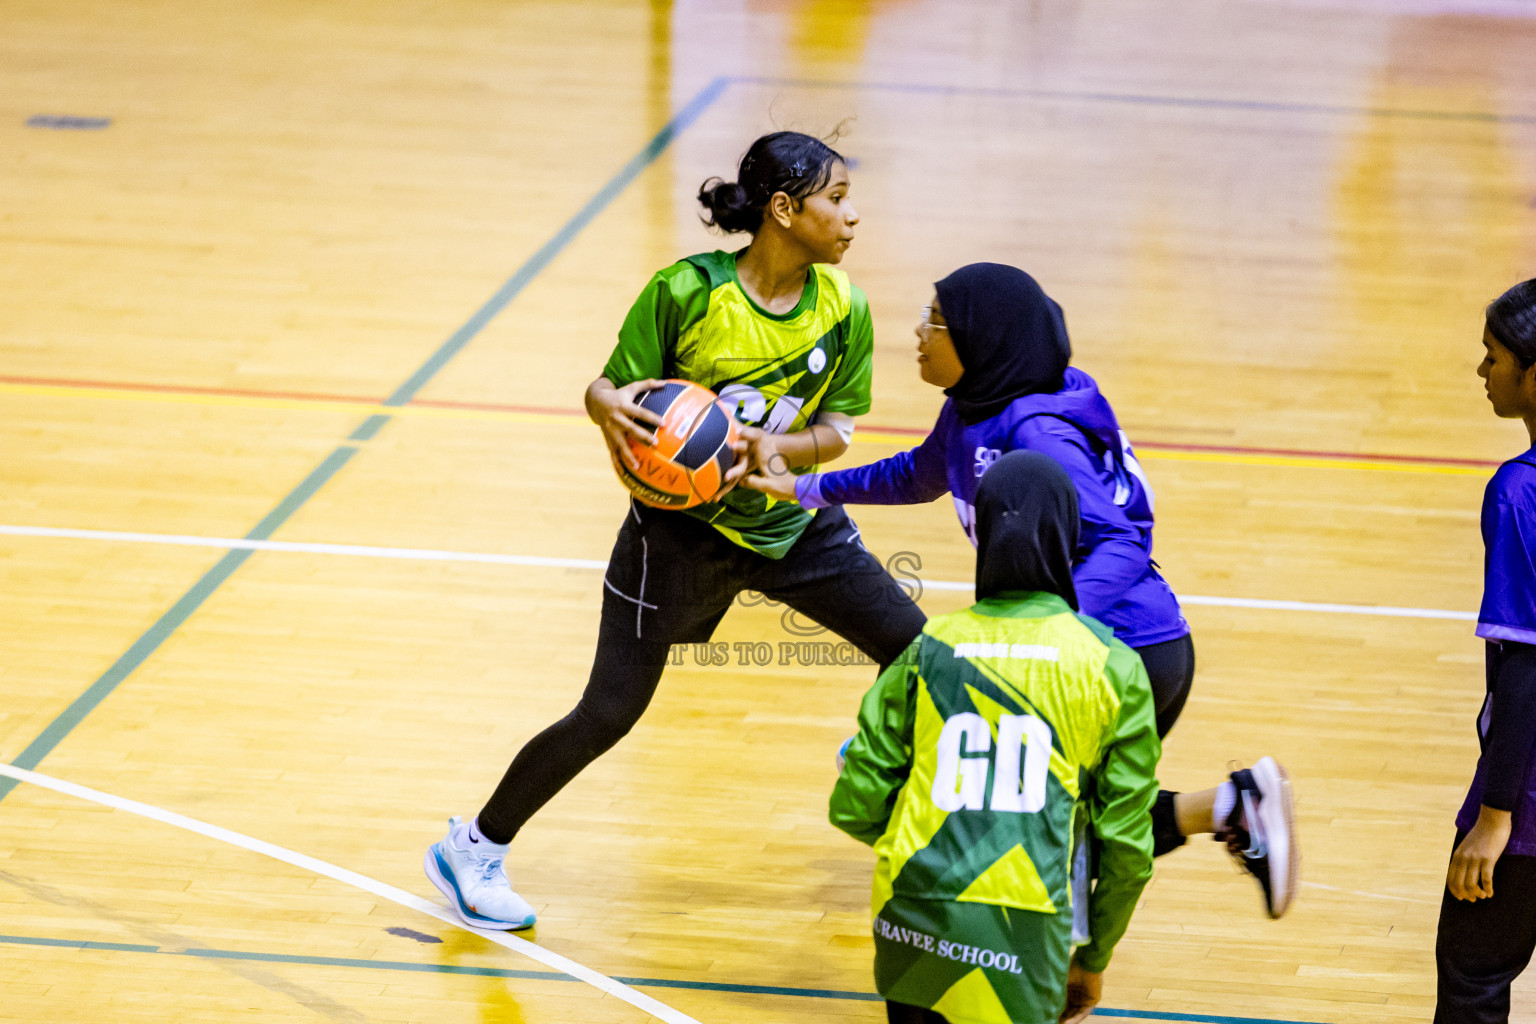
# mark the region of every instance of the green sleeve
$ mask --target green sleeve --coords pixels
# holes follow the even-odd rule
[[[852,287],[846,346],[832,381],[816,410],[858,416],[868,412],[871,404],[873,333],[871,316],[865,294],[858,287]]]
[[[671,354],[681,333],[704,316],[708,303],[709,285],[698,269],[686,262],[679,262],[655,275],[632,306],[618,334],[618,341],[602,372],[617,388],[647,378],[661,379],[667,377],[672,363]]]
[[[859,730],[846,751],[844,764],[830,798],[829,815],[833,825],[870,846],[885,833],[895,801],[909,774],[912,755],[913,715],[917,674],[915,657],[918,641],[884,670],[864,697],[859,714]]]
[[[1075,959],[1084,970],[1100,972],[1108,965],[1114,947],[1126,931],[1141,894],[1152,873],[1152,833],[1150,815],[1157,793],[1156,767],[1161,752],[1149,679],[1139,656],[1118,640],[1112,640],[1105,671],[1122,698],[1119,713],[1093,772],[1094,785],[1089,804],[1090,822],[1099,842],[1098,880],[1092,894],[1090,913],[1091,942],[1078,950]]]

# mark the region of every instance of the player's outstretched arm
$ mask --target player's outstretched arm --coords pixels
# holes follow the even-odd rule
[[[827,423],[814,423],[803,430],[788,434],[773,434],[756,427],[738,426],[737,461],[726,474],[725,481],[728,486],[744,483],[750,474],[758,478],[773,476],[793,478],[790,469],[832,461],[846,452],[848,443],[837,429]],[[763,490],[776,497],[780,496],[767,488],[747,483],[752,489]],[[787,494],[789,498],[794,498],[792,483]]]
[[[915,643],[882,673],[862,701],[859,716],[859,730],[844,753],[844,763],[829,801],[829,816],[832,824],[870,846],[886,832],[897,795],[908,777],[912,756],[912,735],[916,680]]]
[[[949,492],[945,463],[944,437],[938,424],[920,446],[876,462],[848,469],[798,476],[789,472],[787,466],[773,473],[765,469],[744,479],[742,484],[783,500],[799,500],[806,508],[818,508],[833,504],[914,504],[932,501]]]

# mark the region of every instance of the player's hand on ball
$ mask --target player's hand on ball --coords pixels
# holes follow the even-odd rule
[[[1066,1005],[1059,1019],[1060,1024],[1080,1024],[1099,1003],[1102,991],[1102,973],[1089,972],[1083,969],[1074,961],[1069,968]]]
[[[1504,851],[1511,833],[1511,813],[1482,806],[1477,822],[1454,851],[1447,873],[1447,887],[1455,899],[1473,901],[1494,896],[1493,873],[1497,861]]]
[[[790,469],[787,460],[776,452],[767,457],[748,475],[741,480],[743,486],[762,492],[778,500],[793,501],[796,497],[796,482],[798,478]]]
[[[589,414],[603,434],[611,455],[615,462],[621,462],[632,471],[638,471],[640,466],[626,444],[626,436],[631,436],[644,444],[651,445],[654,435],[654,428],[660,425],[661,417],[638,404],[638,399],[646,393],[662,386],[662,382],[646,378],[618,388],[595,388],[591,393]]]
[[[736,454],[736,461],[725,475],[720,495],[725,494],[743,481],[745,477],[756,469],[765,447],[771,448],[773,436],[759,428],[743,425],[737,425],[737,440],[731,445]]]

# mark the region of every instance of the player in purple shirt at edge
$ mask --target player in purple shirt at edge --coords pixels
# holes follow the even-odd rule
[[[1536,778],[1531,754],[1536,737],[1536,278],[1512,288],[1488,306],[1482,342],[1487,353],[1478,368],[1496,416],[1523,419],[1532,447],[1501,465],[1486,488],[1480,516],[1485,551],[1485,586],[1475,634],[1486,640],[1486,695],[1477,723],[1481,752],[1471,787],[1456,821],[1457,831],[1440,912],[1436,948],[1438,986],[1435,1024],[1508,1021],[1511,985],[1536,951]]]
[[[813,509],[836,504],[916,504],[951,494],[964,531],[976,543],[974,501],[981,476],[1003,453],[1030,449],[1054,458],[1074,480],[1080,499],[1081,533],[1072,573],[1083,611],[1112,627],[1117,637],[1140,654],[1152,684],[1159,737],[1171,730],[1188,696],[1194,672],[1194,646],[1176,598],[1152,562],[1152,491],[1112,410],[1089,375],[1069,365],[1071,350],[1062,310],[1026,272],[1010,266],[980,262],[959,269],[935,285],[936,295],[916,329],[920,375],[948,396],[931,433],[917,448],[859,468],[797,476],[780,466],[747,478],[742,484]],[[1195,793],[1160,792],[1153,810],[1154,855],[1165,855],[1196,834],[1213,833],[1261,883],[1270,917],[1282,917],[1297,892],[1299,860],[1290,787],[1285,771],[1268,756],[1215,788]]]

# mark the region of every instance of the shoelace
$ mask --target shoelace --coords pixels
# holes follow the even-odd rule
[[[483,881],[491,882],[502,869],[504,857],[488,854],[484,851],[475,849],[472,845],[467,851],[470,855],[470,861],[478,870]]]
[[[503,860],[500,856],[482,861],[481,866],[482,881],[491,882],[502,869]]]

